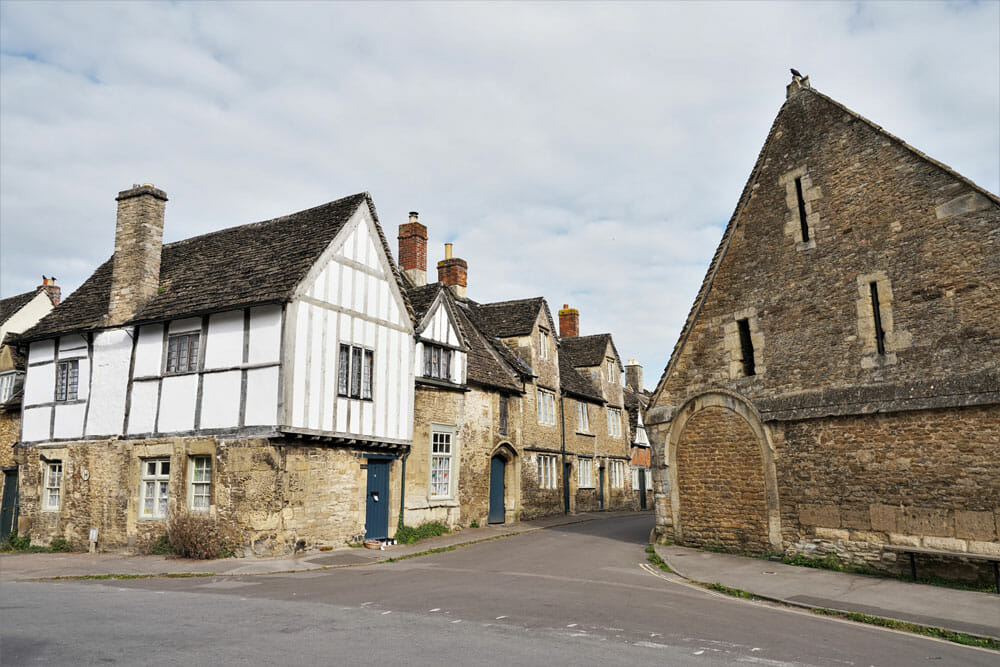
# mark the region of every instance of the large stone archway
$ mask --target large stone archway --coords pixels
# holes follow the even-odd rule
[[[667,448],[671,483],[672,515],[675,539],[681,543],[699,546],[719,546],[730,551],[756,553],[782,550],[779,508],[773,446],[768,432],[754,409],[739,395],[721,391],[702,394],[688,401],[672,420]]]

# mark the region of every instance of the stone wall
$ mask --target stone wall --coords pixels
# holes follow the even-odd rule
[[[190,457],[198,455],[212,456],[213,466],[210,515],[238,527],[245,534],[247,547],[257,554],[282,554],[304,547],[339,546],[364,536],[367,473],[361,466],[367,461],[363,452],[321,445],[303,445],[293,441],[191,437],[136,441],[116,440],[57,443],[19,448],[21,510],[18,525],[19,533],[30,535],[34,543],[45,544],[60,536],[78,548],[86,548],[90,528],[99,528],[99,550],[144,551],[166,530],[166,520],[139,518],[139,492],[142,459],[148,458],[170,458],[169,512],[187,509]],[[59,511],[42,509],[45,460],[63,463],[63,481]],[[391,464],[389,533],[393,534],[398,517],[399,461]]]

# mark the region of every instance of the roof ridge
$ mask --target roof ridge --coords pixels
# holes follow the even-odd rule
[[[477,307],[490,307],[507,305],[519,303],[526,303],[534,301],[543,301],[545,297],[539,296],[535,297],[520,299],[516,299],[494,302],[477,304]]]

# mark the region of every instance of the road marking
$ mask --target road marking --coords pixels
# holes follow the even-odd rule
[[[461,619],[457,619],[452,621],[452,624],[456,624],[462,622]]]
[[[574,623],[570,623],[572,624],[569,624],[565,627],[570,628],[577,627],[578,624]]]
[[[391,610],[387,611],[382,612],[382,615],[386,615],[391,613]]]
[[[429,610],[431,613],[440,611],[440,608],[434,608]]]
[[[507,616],[503,615],[496,617],[495,620],[499,620],[507,618]]]

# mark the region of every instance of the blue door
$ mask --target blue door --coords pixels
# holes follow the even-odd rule
[[[382,539],[388,537],[389,504],[389,473],[390,461],[369,459],[368,465],[365,533],[366,539]]]
[[[491,460],[490,473],[489,511],[488,520],[489,523],[505,523],[505,460],[500,456],[495,456]]]
[[[0,540],[6,538],[12,530],[14,525],[16,513],[18,497],[18,476],[17,467],[3,471],[4,484],[2,498],[0,502]]]
[[[603,466],[599,468],[598,494],[599,502],[599,509],[603,511],[605,508],[605,498],[604,494],[605,474],[605,469]]]

